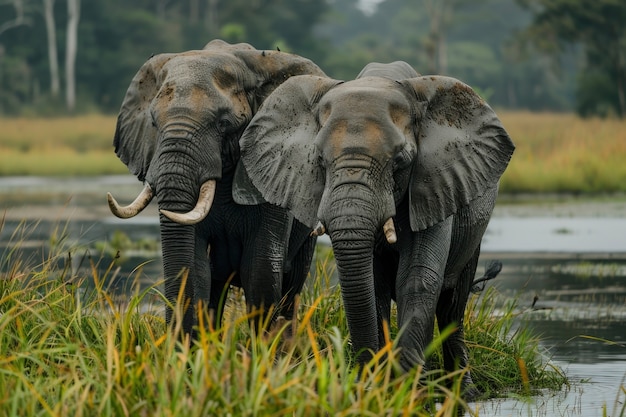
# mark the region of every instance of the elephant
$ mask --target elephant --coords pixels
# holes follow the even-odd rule
[[[468,351],[464,341],[463,315],[476,270],[482,238],[494,207],[500,179],[516,148],[492,108],[467,85],[456,79],[437,75],[420,76],[405,62],[397,61],[389,64],[369,63],[355,79],[347,82],[311,75],[293,77],[276,89],[253,118],[240,140],[242,162],[263,200],[288,209],[315,234],[327,233],[332,243],[349,333],[358,364],[363,367],[385,343],[383,325],[390,322],[392,299],[397,306],[399,361],[405,371],[425,363],[424,351],[433,338],[435,317],[441,330],[452,325],[457,329],[443,344],[444,367],[448,370],[468,368]],[[467,371],[461,382],[467,399],[480,395]],[[492,268],[488,275],[497,274],[497,268]]]
[[[268,203],[243,207],[233,201],[233,183],[239,160],[239,138],[259,106],[274,89],[291,76],[305,74],[325,76],[324,72],[310,60],[293,54],[270,50],[257,50],[247,43],[229,44],[221,40],[213,40],[200,50],[155,55],[143,64],[132,80],[121,105],[114,137],[115,154],[145,186],[138,197],[129,206],[121,206],[109,192],[108,201],[112,213],[121,218],[136,216],[156,196],[158,203],[166,304],[165,315],[167,324],[181,326],[183,335],[194,336],[199,314],[205,312],[212,317],[214,326],[220,324],[220,302],[227,293],[230,284],[242,287],[249,310],[268,312],[274,305],[273,316],[292,317],[294,296],[300,292],[309,270],[315,244],[307,228],[284,209]],[[240,193],[252,185],[249,180],[237,186]],[[178,306],[184,311],[174,314]]]

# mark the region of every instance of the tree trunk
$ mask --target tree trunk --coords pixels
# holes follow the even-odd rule
[[[199,0],[190,0],[189,5],[189,24],[193,26],[193,25],[197,24],[198,20],[199,10]]]
[[[218,0],[208,0],[207,17],[207,27],[210,34],[214,37],[218,37],[219,30],[218,13],[217,8],[218,10]]]
[[[77,51],[77,35],[80,12],[80,0],[67,0],[68,12],[67,34],[65,67],[66,79],[66,105],[69,112],[74,111],[76,98],[75,75],[75,63]]]
[[[47,39],[48,45],[49,68],[50,72],[50,90],[52,97],[57,97],[60,92],[59,67],[56,40],[56,35],[54,13],[54,0],[43,0],[44,4],[44,16],[46,24]]]

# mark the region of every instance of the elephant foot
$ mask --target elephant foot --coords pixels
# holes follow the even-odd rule
[[[465,402],[474,402],[480,399],[483,395],[483,394],[470,379],[469,383],[468,381],[463,381],[461,389],[461,395]]]

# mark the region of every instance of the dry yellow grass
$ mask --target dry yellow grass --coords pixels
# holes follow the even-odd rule
[[[114,153],[112,144],[116,120],[115,116],[99,115],[89,115],[78,117],[48,118],[22,118],[0,119],[0,176],[21,175],[84,176],[93,175],[120,174],[128,173],[127,169]]]
[[[80,151],[85,151],[98,149],[112,152],[112,145],[116,122],[115,116],[101,115],[96,114],[77,117],[47,118],[20,118],[0,119],[0,148],[10,148],[27,152],[33,150],[46,150],[54,152],[64,148],[70,148]]]
[[[502,180],[502,190],[510,192],[605,192],[626,191],[626,120],[583,119],[571,114],[564,114],[517,112],[502,112],[499,116],[516,145],[516,150],[512,160]]]
[[[505,192],[626,192],[626,121],[621,120],[583,119],[571,114],[516,112],[503,111],[498,113],[517,147],[511,163],[503,177],[501,189]],[[89,115],[89,116],[48,119],[17,118],[13,119],[0,119],[0,175],[97,175],[129,172],[113,153],[112,143],[116,120],[115,116]]]

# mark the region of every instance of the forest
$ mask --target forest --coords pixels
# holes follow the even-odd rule
[[[625,117],[626,110],[626,2],[619,0],[572,1],[561,0],[134,0],[0,0],[0,116],[49,116],[98,112],[115,113],[135,72],[152,54],[200,49],[211,39],[220,38],[232,43],[247,42],[259,49],[278,49],[311,58],[330,76],[339,79],[353,79],[367,62],[405,60],[423,74],[439,74],[455,77],[470,85],[495,107],[539,111],[575,112],[582,116]]]

